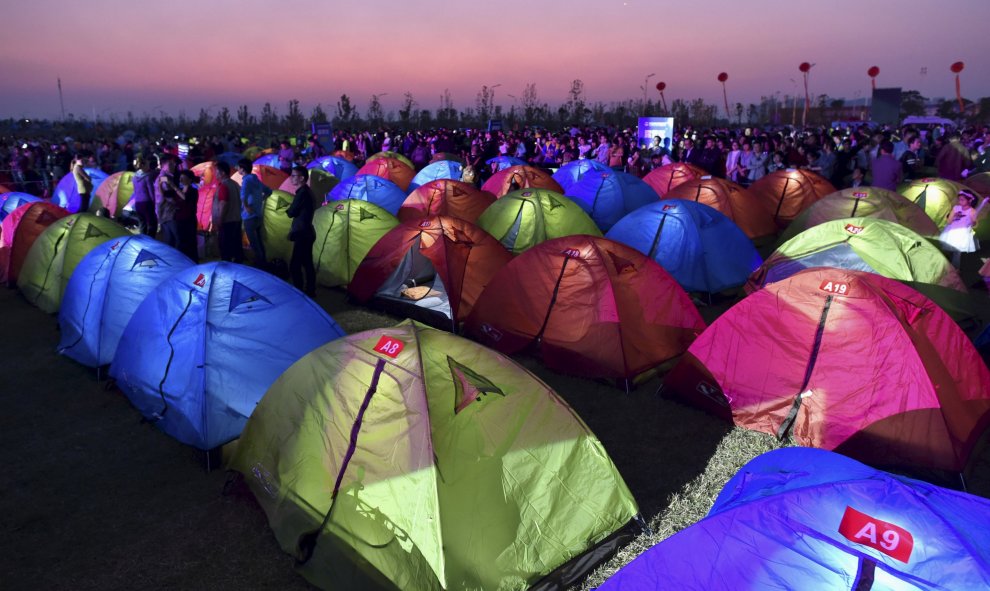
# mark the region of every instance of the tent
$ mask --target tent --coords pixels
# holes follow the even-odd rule
[[[54,204],[42,201],[37,202],[27,201],[15,210],[0,223],[0,282],[11,286],[16,284],[26,256],[36,239],[46,228],[59,219],[69,215],[68,211]]]
[[[765,260],[762,266],[754,272],[747,283],[746,290],[751,291],[790,276],[803,269],[811,267],[835,267],[875,273],[898,280],[939,285],[966,293],[966,288],[959,274],[938,248],[918,234],[897,223],[876,218],[859,217],[829,221],[810,228],[783,244]]]
[[[525,166],[529,164],[526,161],[519,158],[502,155],[486,160],[486,164],[496,172],[498,172],[514,166]]]
[[[876,470],[837,454],[808,448],[787,448],[768,452],[750,461],[725,485],[705,519],[649,549],[598,587],[598,591],[666,590],[703,589],[709,591],[730,591],[780,589],[818,589],[953,590],[990,588],[990,500]]]
[[[744,284],[749,276],[763,261],[750,240],[730,219],[709,206],[691,201],[668,199],[644,206],[626,215],[606,234],[607,238],[628,245],[659,263],[685,291],[715,293]]]
[[[922,208],[936,224],[940,231],[947,223],[952,207],[956,205],[959,191],[966,188],[964,185],[950,180],[935,178],[924,178],[907,183],[898,188],[899,193]]]
[[[463,169],[463,163],[449,160],[439,160],[430,163],[417,173],[413,178],[408,188],[410,192],[414,191],[420,187],[434,181],[444,179],[449,179],[457,181],[461,180]]]
[[[483,185],[481,189],[490,193],[499,198],[516,190],[529,188],[549,190],[558,193],[563,193],[563,188],[553,179],[549,173],[542,169],[523,165],[517,165],[502,169],[490,177]]]
[[[264,165],[254,165],[251,172],[255,174],[264,185],[273,190],[279,189],[286,180],[288,179],[289,175],[277,168]],[[240,185],[243,176],[238,169],[232,169],[231,179]]]
[[[339,179],[330,173],[318,168],[310,168],[308,171],[308,184],[311,189],[318,204],[323,202],[332,189],[340,183]],[[297,188],[292,182],[291,178],[286,178],[278,190],[294,195]]]
[[[57,351],[87,366],[97,367],[109,364],[113,359],[121,334],[138,306],[160,283],[180,271],[193,266],[193,262],[175,249],[159,241],[145,235],[128,235],[99,244],[81,260],[68,282],[59,312],[60,340]]]
[[[49,313],[54,313],[58,311],[67,283],[80,260],[95,247],[109,240],[130,234],[127,230],[111,220],[86,213],[67,215],[55,221],[45,228],[30,247],[17,279],[18,288],[29,302]]]
[[[990,423],[990,372],[962,330],[933,302],[904,284],[875,274],[831,268],[808,269],[751,294],[716,320],[695,342],[665,380],[664,391],[730,420],[736,425],[794,440],[799,445],[834,450],[871,464],[962,472],[980,435]]]
[[[963,184],[983,196],[990,196],[990,172],[983,172],[971,176],[966,179]],[[983,213],[979,218],[975,230],[976,238],[982,240],[990,240],[990,215]]]
[[[31,202],[44,201],[40,197],[20,192],[9,192],[0,194],[0,223],[20,206]]]
[[[317,209],[314,215],[314,225],[317,238],[313,247],[313,257],[316,269],[318,283],[327,286],[345,285],[350,283],[358,266],[377,241],[398,224],[398,220],[390,213],[374,204],[366,201],[346,199],[333,202]]]
[[[215,160],[219,162],[227,162],[232,168],[236,167],[241,158],[245,157],[247,153],[246,151],[244,154],[236,152],[223,152],[215,157]]]
[[[390,181],[396,185],[404,192],[408,191],[413,178],[415,175],[415,169],[398,159],[381,157],[372,160],[368,160],[365,165],[358,169],[357,175],[374,175]]]
[[[583,234],[602,236],[594,222],[576,203],[554,191],[538,189],[523,189],[508,194],[491,204],[478,219],[478,225],[499,240],[504,246],[515,254],[521,253],[527,249],[546,240],[564,236]]]
[[[737,224],[748,237],[753,240],[765,239],[775,234],[777,229],[772,218],[748,190],[735,182],[708,176],[697,179],[687,180],[661,195],[663,199],[681,199],[699,202],[712,207],[724,214]]]
[[[385,151],[381,151],[371,155],[366,159],[366,163],[379,159],[388,158],[397,160],[406,165],[411,169],[415,170],[415,166],[409,158],[402,154],[395,151],[387,150]]]
[[[631,378],[683,353],[706,326],[688,296],[662,267],[641,253],[627,246],[604,238],[583,235],[559,238],[541,243],[515,258],[492,279],[465,323],[466,330],[481,343],[509,355],[532,346],[549,368],[584,376],[623,379]]]
[[[367,201],[383,208],[391,214],[395,216],[405,200],[406,194],[399,186],[388,180],[375,175],[365,174],[358,174],[338,184],[328,195],[325,203],[329,205],[332,201],[354,199]]]
[[[613,170],[607,165],[592,159],[581,159],[577,160],[573,160],[561,166],[551,177],[562,187],[564,193],[574,184],[581,180],[587,173],[602,172],[607,172]]]
[[[586,174],[578,181],[572,184],[564,195],[579,205],[593,220],[603,232],[607,231],[624,215],[650,203],[658,201],[659,197],[653,189],[636,176],[622,172],[610,171]]]
[[[157,286],[138,307],[123,332],[109,372],[120,388],[145,418],[178,441],[206,451],[236,438],[261,397],[280,374],[309,351],[345,334],[325,311],[299,291],[271,274],[238,264],[216,262],[185,268]]]
[[[69,172],[58,182],[53,192],[51,201],[56,204],[72,213],[86,213],[78,211],[81,204],[76,182],[73,173]],[[84,168],[85,172],[89,175],[92,181],[93,185],[91,196],[96,193],[100,186],[109,176],[101,170],[96,168]]]
[[[495,201],[494,195],[479,190],[472,185],[457,180],[439,179],[424,184],[410,193],[398,211],[399,220],[405,221],[433,215],[447,215],[460,218],[470,222],[475,223],[485,209]]]
[[[121,214],[125,207],[130,205],[133,210],[132,198],[134,189],[132,178],[135,173],[127,171],[111,174],[94,193],[90,203],[89,211],[95,213],[101,208],[105,208],[109,213],[110,217],[116,218]]]
[[[653,170],[643,177],[643,181],[652,187],[656,193],[662,197],[679,185],[688,181],[700,179],[710,173],[693,164],[679,162],[667,164]]]
[[[346,180],[357,173],[357,167],[352,163],[346,159],[335,156],[323,156],[307,164],[307,168],[318,168],[333,175],[341,181]]]
[[[490,235],[479,227],[460,219],[446,216],[435,216],[401,223],[379,239],[360,263],[348,288],[350,295],[360,304],[373,299],[384,308],[397,310],[407,317],[414,318],[445,328],[453,328],[468,315],[478,297],[496,274],[511,259],[511,255]]]
[[[261,165],[276,168],[280,168],[281,160],[280,156],[274,152],[270,154],[263,154],[256,158],[252,163],[253,166]]]
[[[813,172],[802,169],[787,169],[769,173],[750,185],[749,190],[769,213],[779,228],[784,228],[797,216],[811,205],[827,195],[836,192],[836,188],[825,178]]]
[[[783,243],[809,228],[828,221],[845,218],[862,217],[876,218],[898,223],[923,236],[936,236],[939,230],[922,208],[893,191],[874,187],[856,187],[838,191],[826,196],[812,204],[795,218],[778,238],[778,245]]]
[[[286,213],[295,196],[282,190],[275,190],[269,197],[264,200],[264,206],[262,212],[262,240],[265,250],[266,257],[270,260],[279,259],[286,262],[290,260],[293,247],[293,243],[288,238],[291,227],[292,219],[288,217]],[[319,205],[315,202],[314,207]]]
[[[372,330],[339,339],[312,352],[283,374],[261,401],[238,442],[229,467],[243,474],[284,550],[295,557],[303,576],[323,589],[405,589],[421,591],[484,589],[563,589],[575,583],[628,540],[638,507],[601,443],[560,396],[512,360],[464,338],[406,321],[394,327]]]

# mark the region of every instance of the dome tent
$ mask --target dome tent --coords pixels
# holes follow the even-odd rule
[[[748,190],[761,204],[771,216],[779,228],[784,228],[803,211],[820,199],[836,191],[835,187],[824,177],[803,169],[787,169],[769,173],[751,184]]]
[[[409,191],[412,192],[424,185],[436,180],[447,179],[458,181],[462,178],[463,164],[459,162],[444,160],[438,160],[430,163],[417,173],[413,178],[408,188]]]
[[[557,192],[541,189],[523,189],[508,194],[491,204],[478,219],[478,225],[499,240],[505,248],[516,254],[546,240],[564,236],[583,234],[601,237],[601,232],[590,217],[575,203]]]
[[[918,292],[896,281],[872,273],[814,267],[756,291],[713,322],[666,377],[663,390],[746,428],[792,438],[797,444],[833,450],[873,465],[962,472],[980,435],[990,423],[990,371],[983,364],[971,342],[947,314]]]
[[[485,209],[495,201],[494,195],[479,190],[470,184],[450,179],[438,179],[424,184],[411,192],[399,209],[398,216],[400,220],[405,221],[436,215],[447,215],[475,223]]]
[[[678,162],[664,165],[650,172],[642,180],[652,187],[656,193],[662,197],[681,184],[693,180],[699,179],[709,174],[704,169],[692,164]]]
[[[879,471],[829,451],[804,448],[787,448],[770,451],[750,461],[724,486],[706,518],[646,551],[597,588],[601,591],[704,589],[710,591],[729,591],[777,589],[990,589],[990,503],[985,499]]]
[[[557,182],[553,179],[549,173],[542,169],[525,165],[515,165],[501,170],[490,177],[483,185],[481,189],[490,193],[499,198],[513,191],[530,188],[550,190],[562,194],[563,190]]]
[[[317,209],[314,215],[314,226],[317,238],[312,248],[318,283],[327,286],[345,285],[350,283],[358,266],[378,240],[399,223],[393,215],[374,204],[366,201],[347,199],[330,203]]]
[[[528,163],[522,159],[510,156],[496,156],[498,157],[490,158],[484,162],[496,172],[501,171],[514,166],[527,166]]]
[[[19,207],[25,204],[44,200],[39,197],[26,193],[16,192],[0,193],[0,221],[2,221]]]
[[[129,235],[105,242],[92,250],[80,261],[68,282],[59,312],[60,340],[57,351],[86,366],[97,367],[109,364],[112,360],[122,333],[134,312],[145,298],[162,282],[176,273],[193,265],[192,261],[170,246],[145,235]]]
[[[365,174],[358,174],[335,186],[328,195],[325,203],[329,204],[336,200],[356,199],[370,202],[384,209],[394,216],[405,200],[406,194],[399,186],[388,180],[375,175]]]
[[[415,169],[415,166],[411,160],[401,153],[391,150],[384,150],[371,155],[366,160],[367,163],[380,159],[393,159],[413,170]]]
[[[323,202],[332,189],[340,183],[339,179],[331,174],[319,168],[308,168],[308,184],[316,200],[317,205]],[[292,179],[287,177],[277,190],[289,193],[290,197],[294,195],[297,188],[292,182]]]
[[[475,305],[465,324],[466,331],[483,344],[509,355],[533,346],[548,367],[564,372],[593,377],[629,379],[683,353],[705,325],[690,299],[669,274],[651,259],[629,247],[604,238],[578,234],[543,242],[515,258],[494,277]]]
[[[134,172],[125,171],[112,174],[100,185],[99,189],[95,190],[91,199],[89,211],[95,213],[102,208],[106,208],[112,218],[118,217],[129,204],[133,210],[132,200],[134,188],[133,182]]]
[[[716,210],[703,204],[684,200],[668,199],[644,206],[623,217],[607,234],[607,238],[631,246],[654,260],[670,273],[682,288],[689,292],[715,293],[743,285],[748,277],[762,262],[757,250],[743,232],[728,218]]]
[[[622,172],[610,171],[606,172],[586,174],[569,188],[564,195],[580,206],[593,220],[602,231],[606,232],[624,215],[649,204],[658,201],[659,197],[651,187],[635,176]]]
[[[48,313],[54,313],[58,311],[67,284],[75,268],[84,256],[97,246],[109,240],[130,234],[127,230],[111,220],[86,213],[79,213],[60,218],[52,223],[35,240],[27,254],[17,280],[18,287],[27,300]]]
[[[772,218],[746,188],[727,180],[705,176],[698,179],[685,181],[662,195],[662,199],[681,199],[699,202],[714,208],[728,217],[752,240],[762,240],[773,236],[778,231]]]
[[[291,227],[292,219],[285,215],[295,196],[282,190],[276,190],[263,201],[262,218],[262,239],[266,256],[270,261],[278,259],[285,261],[290,261],[293,246],[288,237]]]
[[[288,178],[289,174],[277,168],[264,165],[252,165],[252,173],[256,175],[265,186],[273,190],[278,190]],[[230,177],[237,185],[241,185],[243,176],[236,167],[232,167],[232,173]]]
[[[229,467],[242,473],[265,512],[281,548],[296,557],[302,574],[314,584],[326,589],[547,589],[568,587],[628,539],[629,526],[639,510],[603,447],[563,399],[512,360],[468,340],[407,321],[398,325],[345,337],[317,349],[286,371],[264,396],[237,445]]]
[[[81,199],[78,191],[76,182],[73,174],[69,172],[59,181],[54,189],[51,201],[56,204],[72,213],[87,213],[79,211],[81,204]],[[91,196],[99,189],[101,185],[109,176],[101,170],[96,168],[84,168],[85,172],[90,176],[93,185]]]
[[[398,159],[386,157],[379,157],[381,158],[370,159],[357,171],[357,175],[374,175],[390,181],[399,187],[404,193],[409,190],[412,180],[415,175],[415,168]]]
[[[238,437],[245,422],[267,389],[283,371],[311,350],[345,334],[330,316],[301,292],[273,276],[252,268],[231,263],[215,262],[186,268],[158,285],[137,308],[123,332],[109,373],[141,414],[174,439],[206,451]]]
[[[899,187],[898,193],[921,207],[935,223],[941,231],[948,222],[949,214],[957,202],[958,192],[967,187],[953,181],[937,178],[923,178],[908,183]]]
[[[604,164],[592,159],[581,159],[577,160],[573,160],[561,166],[551,177],[562,187],[564,193],[573,185],[579,181],[587,174],[597,172],[608,172],[612,169]]]
[[[347,180],[357,174],[357,167],[346,159],[331,155],[318,158],[307,164],[307,168],[318,168],[331,174],[341,181]]]
[[[0,282],[12,286],[16,284],[25,259],[31,247],[41,233],[53,223],[69,214],[66,210],[52,203],[29,201],[16,209],[0,223]]]

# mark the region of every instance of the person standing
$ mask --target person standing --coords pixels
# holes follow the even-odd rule
[[[296,166],[291,170],[290,181],[296,188],[294,199],[286,212],[287,216],[292,219],[289,240],[293,242],[293,248],[289,265],[290,274],[295,287],[301,290],[310,297],[315,297],[315,269],[313,259],[313,245],[317,236],[313,225],[314,207],[314,199],[312,191],[307,183],[308,176],[306,168],[302,166]]]
[[[191,170],[183,170],[179,175],[178,180],[179,184],[178,191],[179,202],[175,213],[174,222],[177,228],[178,242],[177,249],[196,263],[199,262],[197,242],[197,221],[196,217],[198,201],[198,189],[194,186],[195,176]]]
[[[89,154],[81,153],[72,161],[72,172],[76,185],[77,191],[80,197],[80,203],[79,212],[88,212],[90,201],[93,188],[93,181],[83,166]]]
[[[218,240],[221,260],[239,263],[243,262],[243,250],[241,241],[242,231],[240,195],[240,188],[230,177],[230,167],[227,162],[216,162],[217,176],[219,181],[212,208],[212,227],[218,230]]]
[[[257,175],[252,172],[252,164],[250,160],[243,158],[238,163],[238,169],[242,175],[240,191],[240,198],[242,210],[241,215],[244,230],[254,255],[254,265],[259,268],[265,268],[267,264],[267,258],[261,235],[264,200],[272,194],[272,190],[261,182]]]
[[[872,161],[871,166],[872,186],[885,189],[896,192],[898,183],[902,180],[903,171],[901,163],[893,157],[893,144],[888,139],[880,143],[878,156]]]
[[[990,201],[990,197],[984,198],[979,207],[973,208],[977,200],[976,195],[967,190],[960,190],[957,197],[957,204],[951,210],[947,224],[938,238],[944,249],[952,253],[952,264],[958,269],[961,264],[962,254],[975,252],[978,248],[973,229],[981,212]]]
[[[171,178],[168,173],[168,165],[163,162],[162,171],[154,181],[154,186],[152,179],[152,165],[150,159],[139,157],[135,163],[136,172],[132,176],[134,211],[138,219],[139,227],[142,234],[153,237],[157,236],[158,224],[156,213],[156,200],[160,205],[164,201],[165,193],[172,190],[170,187],[162,187],[163,183],[171,184]],[[169,241],[169,236],[166,232],[165,242],[174,248],[175,244]]]

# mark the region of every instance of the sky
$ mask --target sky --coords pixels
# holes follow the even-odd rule
[[[955,96],[952,62],[963,61],[962,96],[975,100],[990,95],[990,0],[672,0],[500,0],[488,3],[460,0],[269,0],[127,1],[0,0],[4,24],[0,47],[0,117],[59,118],[58,78],[62,82],[65,112],[88,118],[166,113],[194,117],[204,108],[212,114],[225,105],[233,112],[244,103],[257,115],[266,101],[283,114],[290,99],[298,99],[305,114],[319,103],[330,116],[342,93],[364,114],[372,94],[378,94],[385,111],[398,109],[408,91],[421,109],[436,110],[447,88],[457,109],[473,107],[481,86],[495,87],[495,103],[508,111],[529,83],[535,84],[541,102],[557,105],[565,101],[573,79],[583,80],[586,102],[643,99],[659,100],[656,82],[666,82],[665,100],[698,98],[722,105],[722,88],[716,75],[726,71],[729,103],[756,103],[762,96],[804,94],[800,62],[814,63],[809,76],[809,92],[854,100],[870,93],[869,66],[879,66],[878,86],[919,90],[926,98]]]

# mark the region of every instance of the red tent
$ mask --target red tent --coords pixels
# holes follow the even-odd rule
[[[290,175],[277,168],[264,165],[253,165],[252,171],[264,185],[273,190],[278,190]],[[243,175],[238,171],[232,171],[231,179],[240,185]]]
[[[834,450],[871,464],[960,471],[966,466],[973,448],[990,421],[990,373],[966,335],[936,304],[900,282],[869,273],[820,267],[805,270],[750,295],[716,320],[695,342],[665,380],[665,391],[750,429],[792,438],[800,445]]]
[[[415,175],[414,169],[397,158],[381,157],[369,161],[358,170],[356,174],[369,174],[389,180],[401,188],[404,192],[408,190],[411,183]]]
[[[33,202],[20,206],[4,219],[0,227],[0,281],[12,286],[16,283],[25,258],[31,246],[42,232],[55,221],[69,215],[68,211],[57,205],[47,202]]]
[[[563,195],[564,191],[548,172],[542,169],[523,165],[516,165],[504,169],[496,173],[485,182],[481,189],[490,193],[499,198],[513,191],[525,188],[539,188],[551,190]]]
[[[434,215],[446,215],[456,217],[474,223],[489,205],[496,200],[491,194],[477,189],[473,185],[452,179],[438,179],[420,186],[408,196],[398,211],[398,218],[402,221],[406,221]]]
[[[750,191],[734,182],[709,176],[704,176],[698,179],[686,181],[667,192],[661,199],[681,199],[698,202],[714,208],[734,221],[750,239],[764,238],[774,235],[777,229],[773,221]]]
[[[662,197],[668,192],[679,185],[691,180],[696,180],[709,174],[698,166],[686,163],[670,163],[662,166],[652,171],[642,178],[649,185]]]
[[[498,273],[482,295],[465,324],[467,330],[481,343],[510,355],[533,345],[549,367],[568,373],[594,377],[630,378],[682,353],[704,328],[704,323],[688,296],[672,277],[652,259],[628,246],[600,237],[578,235],[553,239],[534,246],[518,256]]]
[[[827,180],[816,173],[801,169],[787,169],[771,173],[754,182],[749,188],[750,191],[773,218],[779,228],[784,228],[805,209],[820,199],[836,191],[835,187]]]

